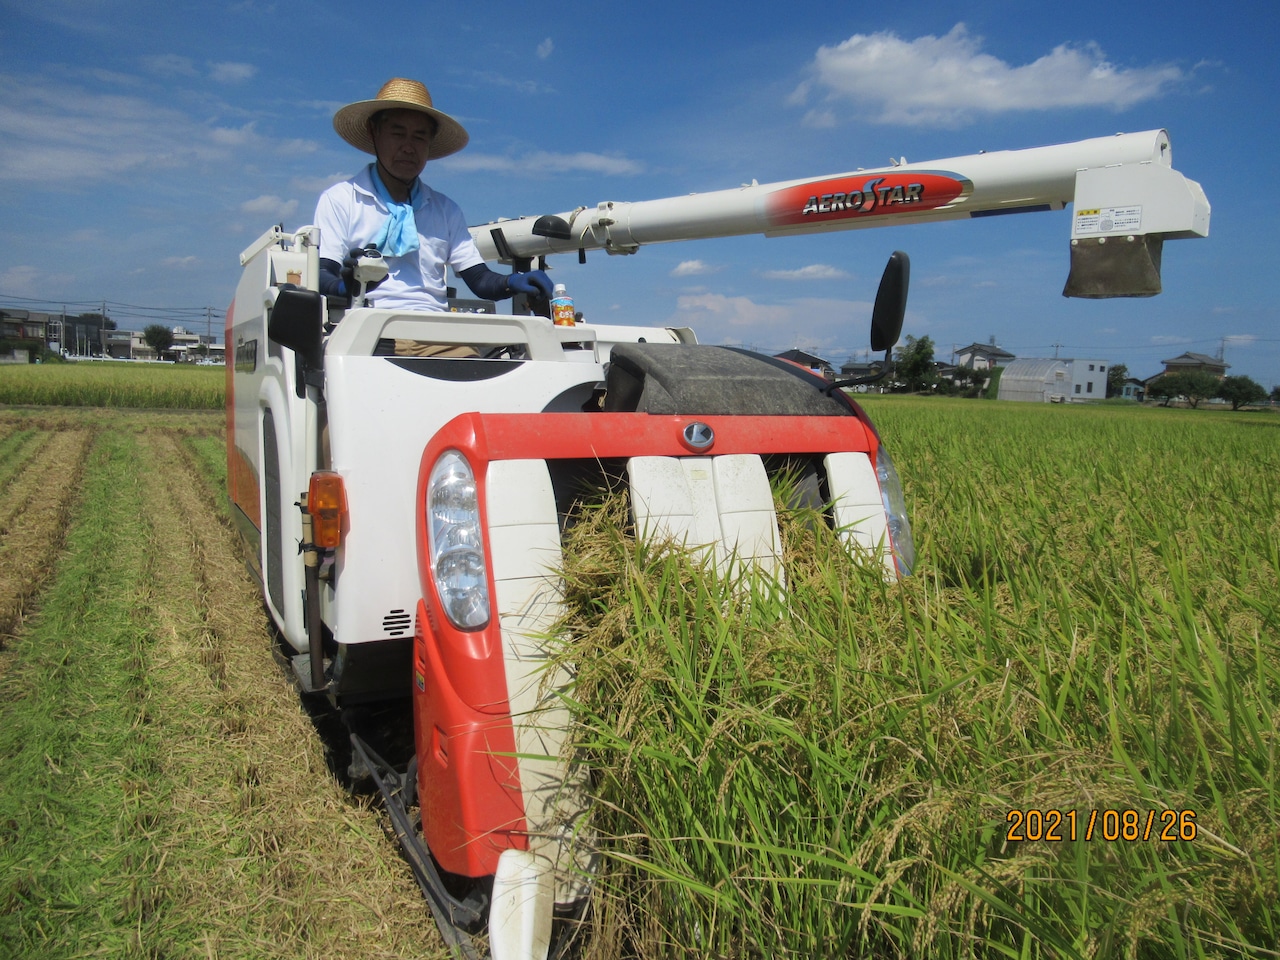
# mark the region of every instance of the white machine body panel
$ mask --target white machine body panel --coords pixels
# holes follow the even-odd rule
[[[553,878],[554,900],[569,904],[588,892],[583,880],[593,872],[591,862],[573,863],[574,843],[588,808],[585,768],[571,767],[563,756],[572,718],[562,699],[573,679],[566,664],[554,662],[559,649],[552,629],[565,611],[559,571],[562,559],[559,520],[550,476],[544,460],[491,461],[486,475],[489,552],[502,637],[507,688],[516,743],[521,788],[529,829],[529,851]],[[578,844],[579,853],[590,845]]]
[[[666,542],[711,561],[717,571],[734,577],[745,566],[774,578],[782,578],[781,545],[771,487],[761,458],[751,453],[708,457],[634,457],[627,461],[632,510],[639,535],[660,543]]]
[[[828,455],[823,459],[832,500],[835,526],[841,537],[852,549],[883,564],[888,579],[897,579],[898,575],[889,541],[889,533],[881,491],[871,459],[865,453],[843,451]]]
[[[336,578],[343,595],[330,626],[337,642],[349,644],[388,639],[387,625],[398,627],[394,611],[413,611],[421,594],[414,526],[418,472],[423,448],[444,423],[465,412],[540,412],[563,393],[603,375],[597,366],[563,363],[509,363],[510,371],[493,379],[443,384],[391,362],[405,358],[338,356],[327,360],[327,390],[332,468],[343,476],[351,523],[336,557]],[[470,364],[501,363],[474,359]]]

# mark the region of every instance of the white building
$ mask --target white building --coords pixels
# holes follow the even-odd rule
[[[170,360],[180,362],[214,361],[221,364],[225,355],[225,345],[214,343],[214,337],[192,333],[182,326],[171,327],[173,342],[161,357],[157,358],[154,350],[146,343],[143,331],[129,330],[108,331],[105,335],[106,355],[117,359]]]
[[[998,389],[998,399],[1034,402],[1069,402],[1105,399],[1108,361],[1093,359],[1018,359],[1010,362],[1003,370]]]
[[[955,367],[965,367],[975,370],[984,370],[989,371],[999,366],[1006,366],[1015,359],[1015,355],[997,346],[993,343],[982,344],[976,342],[967,346],[953,350]]]

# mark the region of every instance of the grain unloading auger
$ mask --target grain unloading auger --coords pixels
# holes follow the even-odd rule
[[[584,772],[563,758],[569,718],[559,695],[572,678],[554,657],[554,628],[564,608],[557,571],[578,490],[604,482],[628,491],[637,533],[682,542],[721,569],[784,579],[770,473],[785,468],[849,544],[896,578],[913,563],[910,532],[897,474],[868,417],[843,391],[793,364],[743,350],[701,345],[689,329],[582,323],[566,328],[529,314],[403,312],[367,307],[329,311],[318,289],[317,230],[306,226],[292,234],[273,227],[241,255],[244,271],[228,316],[228,481],[233,513],[250,548],[271,618],[291,648],[300,687],[342,706],[411,695],[416,755],[407,770],[392,769],[353,734],[355,753],[372,771],[443,934],[463,954],[476,954],[479,934],[497,960],[545,957],[589,898],[592,872]],[[599,249],[626,254],[647,243],[755,232],[778,235],[1063,207],[1073,201],[1070,295],[1129,296],[1157,293],[1162,239],[1207,234],[1208,205],[1199,187],[1171,169],[1167,136],[1160,131],[639,203],[605,203],[554,216],[500,221],[472,229],[486,256],[522,264],[558,253]],[[871,323],[873,349],[889,351],[900,332],[908,275],[905,255],[893,255]],[[401,355],[404,341],[472,347],[470,359]]]
[[[485,258],[509,261],[598,248],[613,254],[635,253],[643,244],[757,233],[772,237],[850,229],[1057,210],[1074,201],[1070,240],[1070,271],[1063,295],[1090,298],[1155,295],[1161,291],[1160,268],[1163,240],[1208,236],[1210,207],[1201,187],[1172,168],[1170,143],[1166,131],[1157,130],[1014,151],[1000,151],[919,163],[906,163],[833,175],[649,201],[624,203],[607,201],[549,217],[502,220],[471,230]]]

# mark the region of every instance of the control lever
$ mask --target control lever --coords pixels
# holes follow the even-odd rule
[[[376,246],[368,245],[357,259],[353,272],[353,279],[359,284],[358,295],[354,300],[354,304],[363,306],[366,292],[370,287],[379,283],[387,276],[389,271],[385,260]]]

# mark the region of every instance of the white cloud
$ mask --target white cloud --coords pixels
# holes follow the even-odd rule
[[[36,267],[27,265],[16,265],[0,273],[0,290],[9,295],[24,296],[32,295],[36,291],[39,272]]]
[[[290,139],[279,143],[276,147],[276,152],[288,156],[295,156],[313,153],[319,149],[319,145],[316,141],[305,139]]]
[[[720,268],[711,266],[699,259],[683,261],[670,271],[670,277],[687,277],[703,275],[715,272]]]
[[[837,362],[853,354],[865,351],[866,323],[872,308],[870,302],[832,298],[807,297],[770,303],[756,302],[748,297],[709,293],[678,296],[676,309],[666,322],[673,326],[690,326],[697,331],[699,342],[744,344],[765,352],[775,353],[790,348],[798,348]]]
[[[346,102],[339,100],[305,100],[298,103],[298,107],[326,116],[331,116],[344,106]]]
[[[146,69],[153,73],[167,77],[183,76],[188,77],[196,77],[198,73],[193,61],[189,58],[173,54],[164,54],[143,57],[141,62]]]
[[[825,264],[812,264],[801,268],[789,270],[771,270],[765,271],[761,274],[765,279],[776,280],[793,280],[798,281],[847,279],[850,275],[844,270]]]
[[[170,105],[141,97],[103,91],[99,88],[0,76],[0,180],[47,184],[81,183],[90,184],[166,169],[180,170],[189,175],[211,166],[223,171],[238,158],[269,146],[251,121],[235,129],[197,120]]]
[[[46,302],[54,302],[61,296],[65,296],[67,291],[83,281],[83,277],[75,273],[53,273],[34,266],[26,265],[16,265],[0,273],[0,291],[7,295],[42,299]]]
[[[83,73],[99,83],[125,87],[136,88],[142,86],[143,81],[137,76],[109,70],[99,67],[88,67]]]
[[[336,173],[323,177],[296,177],[290,181],[289,188],[298,193],[317,196],[329,187],[350,177],[351,172]]]
[[[298,208],[298,200],[286,200],[274,195],[262,195],[240,204],[240,210],[246,213],[269,215],[282,219],[286,219],[292,216]]]
[[[232,62],[209,63],[210,77],[218,83],[239,83],[251,79],[257,72],[257,68],[251,64]]]
[[[694,295],[684,295],[677,298],[677,311],[684,323],[697,327],[700,317],[702,323],[713,323],[718,327],[748,327],[755,328],[782,327],[788,323],[793,312],[788,306],[759,304],[746,297],[732,297],[721,294],[705,293]]]
[[[494,71],[471,71],[467,74],[476,82],[484,85],[513,90],[519,93],[529,95],[539,95],[554,92],[552,88],[535,80],[523,80],[510,77]]]
[[[814,109],[808,111],[802,119],[802,125],[816,129],[833,129],[837,124],[836,114],[831,109]]]
[[[452,169],[467,172],[485,172],[533,176],[582,172],[616,176],[640,174],[644,168],[640,163],[620,157],[588,152],[562,153],[535,151],[521,157],[503,156],[479,153],[460,153],[440,162]]]
[[[183,268],[193,266],[199,262],[199,258],[193,255],[181,257],[170,257],[163,260],[162,265],[167,267],[176,268]]]
[[[552,39],[548,37],[538,44],[536,49],[537,55],[540,59],[546,59],[550,56],[554,49],[554,44]]]
[[[242,146],[251,142],[256,136],[254,132],[255,122],[250,122],[239,128],[230,128],[216,127],[211,129],[209,135],[211,140],[217,144],[227,146]]]
[[[971,35],[961,22],[943,37],[929,35],[906,41],[894,33],[856,34],[836,46],[820,46],[810,67],[812,78],[798,86],[790,101],[803,106],[815,90],[825,91],[824,104],[809,111],[805,122],[818,126],[841,117],[910,126],[923,125],[955,126],[972,121],[976,115],[1086,107],[1121,110],[1154,98],[1187,79],[1189,74],[1170,64],[1125,69],[1110,62],[1094,42],[1079,47],[1063,43],[1029,64],[1013,65],[982,51],[982,39]],[[833,105],[851,101],[852,108]]]

